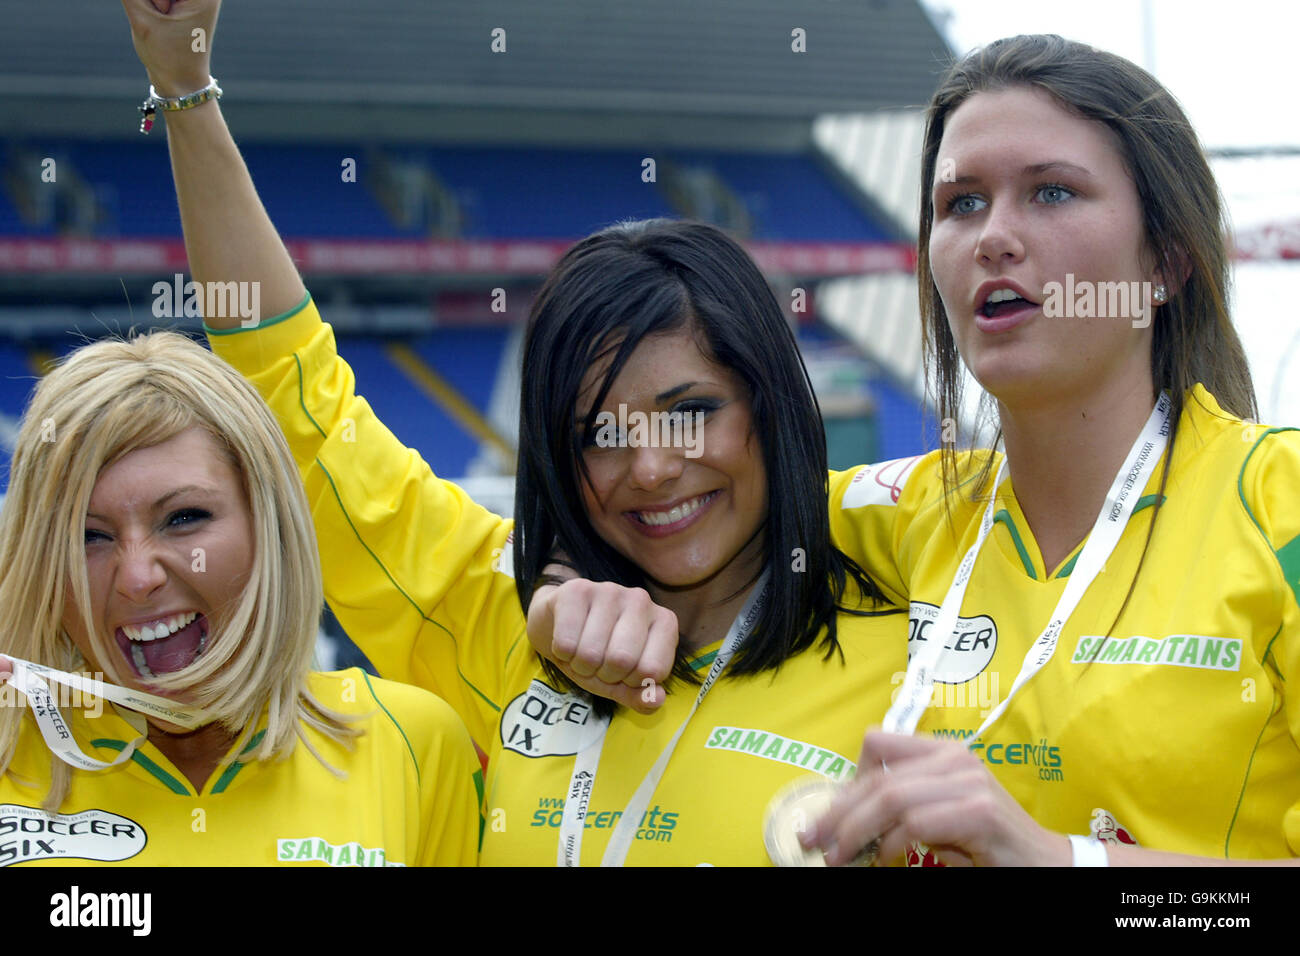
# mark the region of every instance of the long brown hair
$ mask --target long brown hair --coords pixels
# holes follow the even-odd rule
[[[1186,397],[1193,384],[1202,383],[1226,411],[1241,418],[1255,419],[1258,409],[1245,353],[1230,319],[1227,302],[1229,279],[1227,228],[1221,195],[1194,130],[1174,97],[1149,73],[1119,56],[1053,35],[1025,35],[996,41],[972,52],[951,66],[928,106],[923,148],[917,270],[928,383],[940,419],[959,420],[963,386],[958,353],[929,263],[929,244],[934,214],[931,195],[945,125],[949,115],[974,94],[1021,86],[1049,92],[1067,112],[1102,123],[1117,137],[1123,161],[1134,180],[1141,205],[1146,245],[1169,281],[1169,298],[1154,319],[1151,367],[1156,391],[1167,390],[1173,402],[1173,441]],[[941,454],[945,487],[951,495],[960,483],[956,445],[946,441]],[[994,456],[978,456],[983,461],[970,485],[972,497],[986,490]],[[1002,435],[999,427],[992,444],[996,446]]]

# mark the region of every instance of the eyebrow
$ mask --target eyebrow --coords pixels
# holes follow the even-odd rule
[[[215,494],[215,490],[209,487],[194,485],[185,485],[172,490],[162,496],[153,503],[152,509],[157,510],[173,498],[192,492]],[[87,512],[87,517],[99,520],[107,520],[102,516],[93,512]]]
[[[1034,176],[1055,171],[1066,172],[1091,178],[1092,174],[1088,169],[1076,164],[1060,160],[1028,165],[1021,169],[1021,175]],[[934,182],[933,191],[937,191],[946,186],[965,184],[976,181],[978,177],[968,175],[957,177],[953,180]]]

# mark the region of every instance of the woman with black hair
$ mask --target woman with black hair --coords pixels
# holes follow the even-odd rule
[[[398,442],[363,401],[267,217],[213,99],[187,96],[208,82],[208,55],[190,52],[190,30],[215,26],[216,0],[179,0],[166,15],[146,0],[125,0],[136,45],[159,97],[181,97],[165,115],[189,259],[196,280],[258,281],[268,317],[245,329],[237,316],[206,316],[212,347],[259,387],[284,429],[303,475],[320,541],[326,596],[340,621],[385,676],[430,688],[451,702],[489,757],[481,862],[488,864],[765,863],[763,813],[774,793],[797,778],[849,779],[863,729],[880,718],[905,659],[904,615],[884,604],[869,577],[829,542],[825,433],[792,335],[761,273],[735,242],[708,225],[660,221],[617,226],[587,238],[564,255],[536,299],[524,352],[517,528],[479,507]],[[636,690],[653,714],[593,701],[529,651],[520,600],[561,624],[575,613],[592,632],[613,633],[614,666],[626,670],[640,659],[617,661],[619,648],[635,646],[640,625],[681,634],[670,696],[653,684]],[[599,589],[585,583],[535,596],[534,586],[555,546]],[[674,613],[650,615],[651,596]]]

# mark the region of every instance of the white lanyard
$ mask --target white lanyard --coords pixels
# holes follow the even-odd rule
[[[193,729],[203,725],[208,719],[203,711],[161,697],[95,680],[5,655],[12,664],[12,674],[8,682],[27,699],[46,744],[53,753],[71,766],[85,770],[101,770],[111,768],[129,759],[137,746],[145,739],[146,727],[143,717],[122,715],[141,736],[127,745],[114,761],[104,762],[86,754],[80,749],[54,701],[45,679],[76,689],[89,697],[106,699],[137,712],[154,716],[187,729]]]
[[[966,743],[974,743],[1005,711],[1013,697],[1053,656],[1063,627],[1114,550],[1144,488],[1167,444],[1172,404],[1167,394],[1162,394],[1111,485],[1104,504],[1048,624],[1026,654],[1019,673],[1006,698],[991,713]],[[910,662],[900,695],[883,720],[883,731],[911,735],[930,700],[936,664],[955,631],[964,595],[978,554],[993,525],[997,489],[1007,460],[1001,461],[977,539],[965,555],[926,640]]]
[[[601,866],[622,866],[643,816],[681,737],[702,702],[736,651],[751,633],[766,602],[769,573],[766,568],[731,626],[690,711],[635,792],[618,821],[602,858]],[[573,773],[566,797],[560,826],[557,866],[580,866],[580,852],[585,818],[609,722],[606,718],[597,738],[576,755]]]

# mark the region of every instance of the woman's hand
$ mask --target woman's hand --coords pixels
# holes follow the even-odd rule
[[[955,741],[872,732],[866,735],[855,779],[837,796],[829,811],[800,836],[805,846],[821,846],[831,866],[850,862],[875,839],[880,839],[877,863],[888,864],[899,860],[913,843],[927,844],[939,861],[949,865],[1005,866],[1071,865],[1072,852],[1068,837],[1043,829],[1002,787],[974,753]]]
[[[654,603],[644,589],[576,578],[558,586],[548,585],[536,590],[529,608],[527,630],[531,645],[582,689],[643,713],[653,712],[667,699],[662,685],[672,670],[679,634],[675,613]]]
[[[210,73],[210,53],[221,0],[122,0],[131,28],[134,47],[159,95],[166,97],[186,95],[207,86]]]

